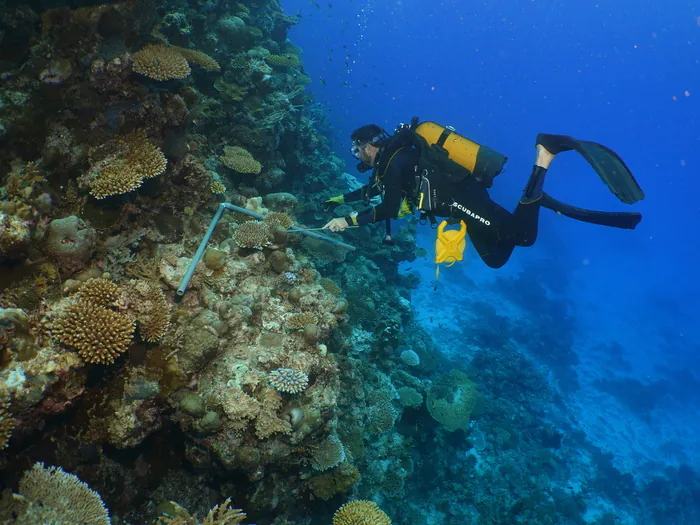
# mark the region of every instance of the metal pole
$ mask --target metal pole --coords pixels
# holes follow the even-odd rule
[[[264,216],[260,214],[244,208],[228,203],[221,203],[218,208],[193,258],[184,275],[176,292],[178,296],[183,296],[186,289],[196,268],[197,263],[201,260],[208,243],[224,211],[228,209],[234,211],[247,215],[259,220],[263,220]],[[357,249],[353,246],[320,234],[295,226],[292,226],[288,229],[304,235],[335,244],[354,252]]]

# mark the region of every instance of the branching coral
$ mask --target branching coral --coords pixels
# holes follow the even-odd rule
[[[270,372],[269,377],[270,382],[275,389],[279,392],[283,392],[295,394],[304,391],[307,387],[309,378],[307,374],[301,371],[288,368],[280,368]]]
[[[346,456],[345,450],[343,444],[337,436],[330,434],[327,438],[318,444],[312,446],[310,450],[310,461],[312,466],[315,470],[324,471],[334,467],[338,465],[345,460]]]
[[[133,55],[133,70],[150,78],[161,81],[184,78],[188,76],[191,72],[188,62],[184,55],[176,49],[160,44],[149,44]]]
[[[173,47],[173,49],[182,55],[188,62],[199,66],[209,71],[220,71],[221,68],[217,61],[208,55],[200,51],[196,50],[179,47]]]
[[[235,232],[232,237],[234,241],[239,247],[261,249],[271,243],[271,236],[269,228],[265,223],[256,221],[250,221],[241,224]]]
[[[130,302],[129,309],[137,321],[141,338],[147,342],[156,342],[163,338],[170,325],[170,319],[171,307],[162,290],[156,283],[146,280],[131,280],[129,294]]]
[[[226,187],[222,182],[218,181],[212,181],[210,184],[210,190],[212,194],[219,195],[224,194],[226,190]]]
[[[143,131],[137,131],[118,138],[92,153],[92,158],[99,157],[99,161],[93,163],[89,174],[85,178],[90,188],[90,193],[99,200],[108,196],[126,193],[134,190],[140,187],[145,179],[156,177],[165,171],[167,164],[167,160],[160,149],[149,141]]]
[[[84,360],[89,363],[111,364],[121,354],[126,351],[132,340],[135,328],[134,321],[127,315],[117,309],[118,286],[103,279],[92,279],[82,286],[75,301],[53,320],[51,327],[52,336],[64,345],[75,348]]]
[[[240,509],[229,508],[231,498],[227,498],[222,505],[217,505],[210,510],[206,518],[202,521],[198,520],[196,515],[191,515],[186,509],[174,502],[171,502],[175,509],[176,516],[172,517],[168,516],[164,516],[160,517],[160,522],[164,525],[239,525],[247,515]]]
[[[391,519],[373,502],[362,500],[357,500],[345,504],[338,509],[334,515],[332,525],[391,525]]]
[[[395,422],[396,413],[390,401],[384,400],[370,407],[367,420],[368,429],[372,432],[377,433],[382,433],[387,431],[393,427]]]
[[[9,411],[10,402],[4,399],[0,399],[0,451],[8,446],[11,435],[15,427],[15,421]]]
[[[284,213],[271,213],[264,217],[264,222],[267,223],[270,227],[279,226],[288,229],[292,226],[294,221],[292,219],[288,214]]]
[[[286,323],[287,328],[294,330],[300,330],[305,328],[306,326],[316,324],[318,321],[317,317],[311,312],[303,312],[301,313],[293,314],[288,317]]]
[[[23,475],[20,481],[19,488],[20,501],[25,507],[18,517],[13,523],[20,525],[30,525],[54,523],[58,524],[69,523],[85,525],[107,525],[111,523],[108,512],[99,494],[74,475],[64,471],[59,467],[46,467],[41,463],[37,463]]]
[[[225,146],[224,153],[220,158],[221,162],[227,167],[240,173],[249,174],[258,174],[261,172],[262,168],[261,164],[253,158],[252,154],[244,148],[236,146]]]

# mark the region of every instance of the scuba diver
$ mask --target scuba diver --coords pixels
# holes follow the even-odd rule
[[[402,217],[419,209],[422,223],[429,221],[435,228],[435,217],[446,217],[448,224],[462,224],[462,239],[467,232],[480,257],[491,268],[500,268],[507,262],[516,246],[531,246],[536,242],[540,208],[544,207],[571,218],[589,223],[633,230],[642,218],[640,213],[593,211],[572,206],[556,200],[542,190],[548,169],[555,156],[565,151],[576,151],[586,160],[621,201],[630,204],[644,198],[644,194],[623,160],[609,148],[593,142],[577,140],[567,136],[539,133],[536,140],[536,158],[529,178],[515,211],[511,213],[492,200],[487,190],[501,171],[508,158],[485,146],[477,144],[457,134],[454,130],[431,122],[419,123],[415,116],[410,125],[400,124],[393,136],[373,123],[359,128],[352,133],[352,153],[360,162],[358,169],[362,172],[373,169],[369,184],[355,191],[328,199],[323,206],[328,210],[344,203],[363,200],[367,206],[373,197],[382,196],[381,203],[358,213],[332,219],[323,228],[337,233],[348,227],[380,222]],[[445,224],[444,220],[438,231],[439,238]],[[452,259],[461,260],[461,253]]]

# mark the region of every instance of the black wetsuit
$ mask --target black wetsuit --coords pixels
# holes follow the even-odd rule
[[[469,177],[459,182],[439,185],[434,193],[432,213],[436,216],[464,220],[467,225],[467,232],[478,253],[487,265],[498,269],[507,262],[516,246],[532,246],[537,238],[540,207],[545,207],[572,218],[590,223],[629,229],[633,229],[641,219],[641,214],[630,212],[604,212],[582,209],[557,201],[542,191],[547,170],[534,165],[530,177],[515,211],[511,213],[491,199],[487,189],[473,178]],[[343,196],[346,202],[362,200],[368,203],[370,198],[377,195],[383,195],[382,203],[361,212],[355,218],[359,225],[379,222],[398,217],[404,198],[411,203],[416,184],[416,167],[420,152],[408,145],[393,151],[380,149],[370,184]],[[643,198],[643,194],[621,159],[611,150],[595,143],[573,140],[568,137],[540,135],[537,139],[555,138],[566,143],[564,151],[574,149],[583,155],[606,183],[625,202],[630,203]],[[625,201],[622,189],[634,189]],[[559,143],[553,143],[552,152]]]
[[[438,216],[462,219],[466,222],[469,236],[477,251],[486,264],[494,268],[502,267],[509,258],[515,246],[531,246],[535,241],[537,236],[539,209],[539,200],[530,204],[519,204],[513,215],[491,199],[486,189],[473,179],[468,179],[450,186],[446,186],[438,192],[438,207],[434,213]],[[403,199],[410,199],[415,188],[415,169],[419,154],[414,148],[404,147],[395,152],[380,152],[380,159],[371,183],[358,190],[344,195],[345,202],[362,200],[367,201],[374,196],[383,194],[382,202],[359,213],[356,219],[359,225],[379,222],[397,217]],[[389,159],[381,158],[390,153]]]

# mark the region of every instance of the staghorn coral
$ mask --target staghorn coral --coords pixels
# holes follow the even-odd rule
[[[264,217],[264,222],[266,223],[271,227],[280,226],[286,229],[288,229],[292,226],[294,222],[290,216],[285,213],[273,212]]]
[[[288,329],[295,330],[300,330],[305,328],[306,326],[316,324],[318,321],[317,317],[311,312],[303,312],[301,313],[293,314],[288,317],[286,321],[286,325]]]
[[[332,525],[391,525],[391,519],[373,502],[365,500],[357,500],[345,504],[338,509],[334,515]]]
[[[19,493],[21,504],[25,507],[13,523],[18,525],[57,524],[106,525],[111,523],[109,514],[99,494],[74,475],[64,471],[59,467],[46,467],[41,463],[36,463],[31,469],[25,472],[19,483]]]
[[[307,374],[301,371],[288,368],[280,368],[270,372],[269,377],[270,382],[275,389],[279,392],[291,393],[294,394],[299,393],[305,390],[308,384],[309,379]]]
[[[240,173],[249,174],[258,174],[261,172],[262,168],[261,164],[253,158],[252,154],[244,148],[236,146],[224,146],[224,154],[220,158],[221,162],[227,167]]]
[[[170,325],[171,307],[160,287],[154,282],[146,280],[131,280],[129,289],[130,311],[138,324],[140,336],[145,342],[156,342],[163,338]]]
[[[16,422],[9,411],[10,404],[8,400],[0,399],[0,451],[8,446],[11,435],[14,430]]]
[[[240,225],[234,233],[232,237],[234,241],[239,247],[261,249],[271,243],[271,236],[269,228],[265,223],[258,221],[249,221]]]
[[[81,182],[86,183],[90,189],[90,194],[99,199],[103,199],[109,196],[127,193],[140,187],[145,179],[153,178],[163,173],[167,166],[167,160],[160,149],[149,141],[143,131],[136,131],[120,137],[91,153],[92,161],[91,171],[81,178]],[[96,157],[100,159],[95,162]]]
[[[217,61],[205,53],[196,50],[173,46],[172,48],[183,56],[187,61],[189,63],[197,65],[208,71],[220,71],[221,68]]]
[[[160,44],[149,44],[133,55],[133,70],[152,79],[162,81],[185,78],[192,72],[187,60],[183,54],[176,49]]]
[[[325,471],[338,465],[344,461],[346,457],[344,446],[337,436],[330,434],[326,439],[321,442],[310,447],[310,461],[313,468],[319,471]]]
[[[231,498],[227,498],[223,504],[214,506],[209,512],[206,518],[200,521],[196,515],[191,515],[188,511],[178,504],[174,502],[170,502],[174,509],[175,516],[160,516],[159,523],[163,525],[238,525],[248,516],[240,509],[229,508]]]

